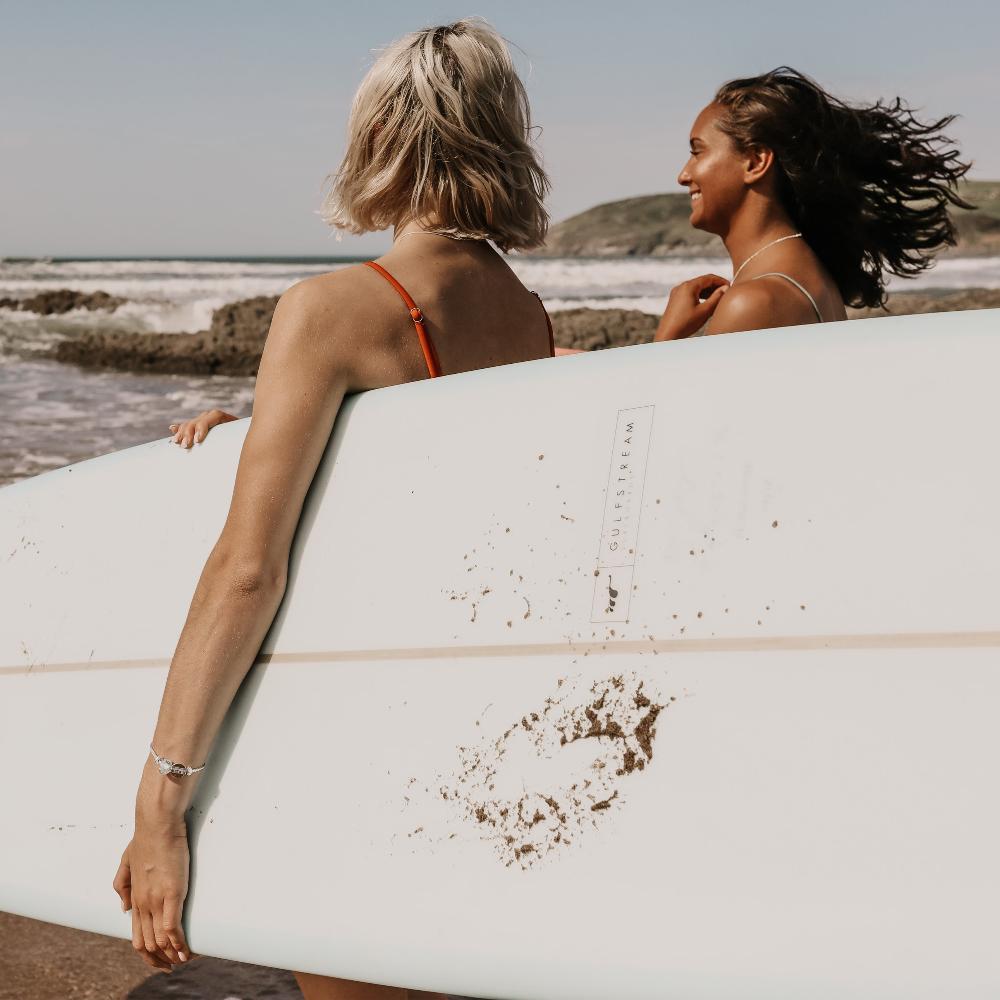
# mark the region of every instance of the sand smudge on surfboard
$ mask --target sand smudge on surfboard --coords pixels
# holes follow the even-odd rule
[[[546,698],[542,706],[511,723],[500,735],[482,740],[476,747],[459,747],[460,765],[453,773],[436,777],[437,794],[454,808],[457,821],[474,829],[506,866],[518,865],[525,870],[578,841],[588,830],[596,828],[624,805],[627,783],[652,762],[658,718],[677,699],[648,692],[645,681],[632,671],[597,681],[581,692],[577,684],[560,678],[555,694]],[[526,740],[529,766],[532,757],[545,762],[540,780],[528,782],[513,759],[524,753]],[[452,831],[435,839],[454,839]],[[510,790],[520,786],[520,795]]]

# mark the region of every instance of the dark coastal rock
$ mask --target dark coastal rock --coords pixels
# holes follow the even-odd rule
[[[259,297],[229,304],[215,311],[210,329],[193,334],[140,333],[94,330],[58,342],[49,354],[57,360],[88,367],[130,371],[187,374],[256,375],[277,297]],[[560,347],[597,350],[651,342],[659,318],[636,310],[578,308],[552,313],[555,342]],[[1000,307],[1000,289],[964,289],[952,291],[903,293],[890,296],[886,310],[848,310],[852,318]]]
[[[632,310],[598,310],[583,308],[552,313],[552,318],[556,344],[561,347],[593,350],[652,342],[659,317]],[[919,293],[897,293],[890,296],[885,309],[848,309],[849,318],[854,319],[977,309],[1000,308],[1000,289],[974,289],[942,290]]]
[[[716,235],[693,229],[689,223],[690,201],[689,195],[669,193],[630,198],[599,205],[571,217],[551,227],[544,248],[530,252],[532,256],[573,257],[612,257],[635,256],[672,257],[721,254],[722,248]]]
[[[848,309],[851,319],[896,315],[920,314],[937,312],[1000,308],[1000,289],[969,288],[969,289],[898,293],[889,296],[885,309]]]
[[[221,340],[225,338],[234,338],[252,343],[258,342],[263,345],[278,300],[278,296],[260,296],[227,304],[214,312],[209,331]]]
[[[86,368],[107,369],[150,373],[255,375],[260,354],[233,340],[224,348],[212,342],[207,331],[192,334],[140,333],[95,330],[82,332],[79,336],[60,341],[47,353],[56,360],[76,364]]]
[[[106,330],[83,331],[75,337],[58,342],[49,354],[57,360],[86,367],[156,373],[255,375],[278,297],[258,297],[229,304],[215,311],[210,329],[191,334],[173,333],[134,333]],[[599,310],[583,308],[552,313],[555,340],[558,346],[593,350],[651,341],[657,318],[635,310]]]
[[[49,291],[41,292],[33,296],[21,299],[0,298],[0,308],[32,312],[42,315],[64,314],[75,309],[114,311],[127,300],[99,291],[89,293],[66,289],[56,289]]]
[[[57,343],[49,353],[54,359],[90,368],[111,369],[149,373],[255,375],[278,297],[262,296],[229,304],[215,311],[210,329],[194,333],[132,333],[114,330],[91,330]]]
[[[560,347],[587,350],[596,350],[651,342],[658,322],[658,317],[636,310],[579,308],[551,313],[555,344]]]

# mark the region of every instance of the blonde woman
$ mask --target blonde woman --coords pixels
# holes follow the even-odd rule
[[[331,225],[355,233],[393,228],[393,248],[371,265],[359,265],[302,280],[279,298],[260,362],[250,425],[243,445],[227,520],[199,578],[170,668],[150,744],[156,754],[195,768],[205,762],[233,696],[251,665],[284,597],[290,551],[305,497],[346,394],[447,374],[553,356],[552,332],[546,311],[496,251],[543,244],[549,220],[543,204],[549,182],[530,140],[531,122],[527,97],[503,39],[482,19],[466,19],[408,34],[383,51],[356,93],[350,116],[346,154],[335,176],[322,214]],[[151,753],[141,775],[136,801],[134,833],[112,884],[132,916],[133,946],[150,966],[168,971],[191,958],[180,920],[188,886],[189,854],[185,816],[202,774],[161,774]],[[306,1000],[375,1000],[428,994],[319,976],[295,973]]]

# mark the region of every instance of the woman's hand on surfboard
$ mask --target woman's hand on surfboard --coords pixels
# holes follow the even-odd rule
[[[202,442],[212,427],[225,422],[240,419],[234,415],[218,409],[213,409],[203,412],[191,420],[170,424],[169,428],[173,435],[171,439],[172,443],[177,443],[186,448],[190,448],[192,444]]]
[[[729,280],[712,273],[702,275],[679,284],[671,290],[667,305],[654,336],[654,341],[683,339],[697,332],[710,318],[730,285]]]
[[[155,969],[170,972],[175,965],[188,961],[192,956],[184,934],[181,918],[187,893],[190,861],[186,824],[183,818],[165,817],[143,818],[141,811],[137,809],[135,834],[123,854],[113,885],[122,902],[122,908],[131,912],[133,948],[146,964]]]

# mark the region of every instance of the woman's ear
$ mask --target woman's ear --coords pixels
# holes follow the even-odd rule
[[[744,183],[751,184],[758,182],[768,174],[774,163],[774,156],[773,151],[765,147],[751,147],[745,152],[744,169]]]

